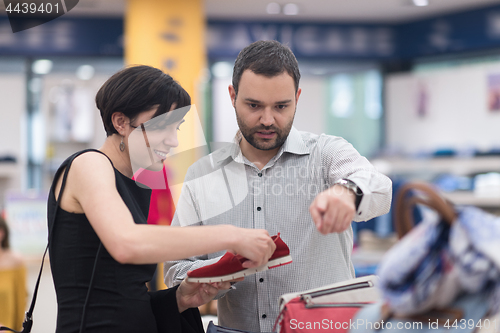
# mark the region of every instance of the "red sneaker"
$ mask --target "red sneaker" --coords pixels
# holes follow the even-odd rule
[[[240,255],[235,255],[229,252],[228,252],[217,262],[213,264],[199,268],[189,272],[188,273],[187,282],[207,283],[228,281],[254,274],[258,272],[288,264],[292,262],[289,249],[280,237],[280,233],[271,237],[277,246],[273,254],[267,263],[261,266],[252,268],[243,268],[242,263],[248,260]]]

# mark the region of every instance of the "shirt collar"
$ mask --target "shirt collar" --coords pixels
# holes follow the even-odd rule
[[[299,155],[309,154],[310,152],[309,148],[306,145],[300,133],[296,128],[292,126],[292,128],[290,132],[288,137],[283,146],[283,151],[286,152]]]
[[[275,158],[279,158],[283,152],[287,152],[293,154],[302,155],[311,153],[309,149],[302,138],[301,134],[293,125],[285,142],[278,152]],[[239,145],[241,141],[242,137],[241,131],[238,130],[231,144],[227,148],[223,148],[215,152],[214,153],[214,159],[217,161],[221,161],[226,159],[230,157],[235,161],[240,163],[244,163],[244,159]]]

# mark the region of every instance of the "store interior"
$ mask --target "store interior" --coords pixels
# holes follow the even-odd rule
[[[259,39],[275,39],[287,44],[294,52],[300,65],[302,94],[298,104],[294,124],[298,130],[341,136],[353,144],[355,148],[393,181],[393,191],[409,179],[432,183],[452,202],[459,205],[473,205],[495,214],[500,213],[500,0],[360,0],[348,1],[296,0],[292,1],[190,0],[184,5],[200,11],[202,26],[199,60],[202,66],[192,87],[206,142],[231,142],[238,127],[227,89],[231,82],[233,61],[241,48]],[[96,92],[106,79],[124,66],[136,63],[133,53],[140,42],[129,43],[127,34],[133,29],[126,22],[148,12],[135,13],[130,0],[81,0],[73,10],[53,21],[18,33],[12,33],[5,9],[0,7],[0,119],[4,129],[0,133],[0,209],[12,227],[12,247],[26,256],[29,267],[27,286],[33,288],[46,241],[46,203],[48,190],[57,167],[70,153],[87,148],[98,148],[104,142],[105,134],[94,100]],[[381,257],[395,242],[393,212],[370,221],[352,224],[355,234],[354,264],[358,276],[374,273]],[[43,272],[33,331],[42,333],[55,331],[56,305],[50,270],[47,264]],[[176,1],[170,0],[160,5],[153,0],[141,1],[149,11],[167,11]],[[166,57],[162,69],[176,73],[175,61]],[[165,27],[157,29],[165,40],[178,38]],[[144,52],[155,52],[156,48],[149,44]],[[191,55],[182,54],[180,58],[189,60]]]

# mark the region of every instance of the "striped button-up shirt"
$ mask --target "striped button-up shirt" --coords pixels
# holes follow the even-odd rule
[[[388,212],[391,201],[391,180],[379,172],[346,141],[339,137],[301,132],[292,127],[288,138],[275,156],[260,170],[243,156],[239,147],[241,133],[237,134],[233,143],[216,151],[193,164],[188,170],[172,225],[203,225],[232,224],[239,227],[267,229],[271,236],[281,232],[281,237],[290,249],[293,263],[248,276],[219,298],[218,303],[219,325],[257,332],[270,332],[278,315],[278,297],[285,293],[296,292],[354,278],[354,270],[351,260],[353,241],[352,227],[341,233],[323,235],[317,230],[309,212],[309,207],[316,195],[332,186],[340,179],[347,179],[355,183],[363,193],[354,221],[365,221]],[[183,260],[165,263],[165,281],[168,286],[179,284],[189,271],[218,261],[223,252],[219,252]]]

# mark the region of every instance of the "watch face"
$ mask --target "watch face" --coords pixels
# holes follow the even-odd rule
[[[357,193],[358,189],[357,185],[356,185],[352,182],[348,180],[344,179],[340,179],[337,183],[340,185],[352,190],[356,193]]]
[[[352,183],[345,179],[340,179],[337,183],[344,186],[348,186],[352,184]]]
[[[356,212],[357,211],[363,195],[363,193],[355,183],[349,180],[345,179],[341,179],[334,183],[338,184],[346,188],[351,190],[355,193],[356,197],[355,204],[356,208]]]

